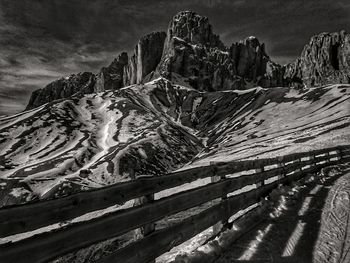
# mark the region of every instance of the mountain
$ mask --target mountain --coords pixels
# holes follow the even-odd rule
[[[301,58],[290,64],[281,66],[271,61],[265,50],[265,46],[254,36],[226,47],[214,33],[208,19],[193,12],[179,12],[170,22],[167,32],[154,32],[141,38],[130,57],[125,51],[96,74],[85,72],[62,78],[41,89],[34,91],[25,112],[0,119],[0,206],[25,202],[36,198],[44,199],[65,195],[91,188],[96,188],[145,175],[157,176],[175,170],[210,164],[211,162],[261,158],[349,143],[350,110],[349,106],[350,90],[349,77],[349,35],[344,32],[318,35],[304,49]]]
[[[304,86],[308,87],[340,83],[346,84],[350,82],[350,35],[343,31],[332,33],[325,33],[312,37],[309,44],[305,46],[301,55],[296,61],[283,66],[273,62],[266,53],[264,44],[252,36],[226,47],[221,41],[219,36],[213,33],[213,29],[208,18],[189,11],[182,11],[175,15],[169,23],[167,32],[153,32],[142,37],[138,42],[131,57],[125,51],[118,55],[109,66],[103,68],[96,74],[86,72],[50,83],[47,87],[34,91],[26,109],[31,109],[60,98],[67,98],[77,92],[90,93],[108,90],[114,90],[134,84],[141,84],[159,77],[164,77],[177,84],[193,88],[202,91],[214,91],[239,89],[243,90],[258,86],[266,88],[282,86]]]
[[[249,37],[243,41],[231,45],[231,47],[225,47],[217,35],[213,34],[212,27],[209,23],[208,18],[200,16],[193,12],[186,11],[178,14],[170,21],[165,42],[161,61],[156,70],[159,75],[172,80],[175,82],[181,81],[194,88],[200,90],[209,91],[243,89],[258,85],[265,87],[270,87],[282,85],[282,67],[272,62],[266,53],[264,44],[260,44],[258,40],[254,37]]]
[[[331,33],[323,33],[312,37],[309,43],[304,48],[300,57],[296,61],[285,66],[285,77],[288,83],[292,82],[306,85],[307,87],[324,85],[336,83],[350,83],[350,34],[346,34],[344,30],[339,32]]]
[[[251,37],[225,48],[218,35],[214,34],[208,18],[189,11],[183,11],[174,16],[168,27],[167,32],[153,32],[141,38],[134,49],[134,53],[129,57],[127,53],[123,52],[107,67],[102,68],[96,75],[89,73],[83,74],[91,74],[94,81],[94,88],[83,92],[86,93],[99,91],[120,89],[125,86],[144,83],[159,77],[164,77],[175,83],[194,88],[198,90],[208,91],[242,89],[250,88],[257,85],[265,87],[283,86],[283,67],[271,61],[266,53],[264,44],[260,44],[256,37]],[[33,93],[26,109],[30,109],[59,98],[66,98],[72,95],[71,91],[66,93],[67,80],[55,82],[60,92],[48,92],[53,84],[38,90]],[[74,76],[68,78],[73,82]]]

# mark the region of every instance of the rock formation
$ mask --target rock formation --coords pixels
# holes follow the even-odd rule
[[[268,87],[282,85],[283,79],[282,67],[279,66],[271,61],[265,52],[264,44],[260,44],[258,40],[254,37],[250,37],[238,43],[233,44],[230,48],[225,47],[217,35],[213,34],[211,26],[208,21],[208,18],[200,16],[193,12],[185,11],[187,12],[181,12],[174,17],[169,24],[163,53],[161,61],[157,69],[158,74],[171,80],[184,82],[196,89],[210,91],[234,89],[243,89],[252,86],[260,85]]]
[[[249,82],[252,82],[261,86],[266,87],[280,86],[283,85],[283,71],[282,67],[275,63],[271,61],[269,57],[266,53],[264,44],[260,44],[259,40],[255,37],[251,36],[242,41],[238,43],[233,44],[230,48],[230,55],[235,62],[235,64],[237,71],[237,75]]]
[[[119,89],[123,87],[124,71],[124,69],[128,62],[128,56],[126,52],[122,52],[108,67],[103,67],[97,76],[95,91],[114,90]]]
[[[350,35],[342,31],[338,33],[325,33],[312,37],[309,44],[305,46],[300,58],[293,62],[282,67],[272,61],[266,53],[264,44],[254,37],[250,37],[226,47],[221,41],[218,35],[215,35],[207,17],[202,16],[190,11],[183,11],[174,16],[168,27],[167,32],[154,32],[144,36],[138,42],[131,57],[124,51],[107,67],[103,67],[97,75],[90,73],[83,73],[55,81],[44,88],[33,92],[27,110],[57,99],[69,97],[79,91],[86,93],[108,90],[117,90],[128,85],[144,83],[160,76],[168,79],[175,83],[185,85],[201,91],[214,91],[251,88],[256,86],[269,87],[298,85],[314,86],[337,83],[350,83]]]
[[[309,43],[304,48],[300,57],[295,61],[285,66],[285,72],[284,76],[288,83],[293,85],[304,84],[309,87],[313,86],[317,86],[335,83],[350,83],[350,34],[340,31],[341,32],[329,33],[322,33],[312,37]]]
[[[67,98],[79,92],[86,93],[84,94],[96,92],[95,88],[96,78],[94,74],[89,72],[83,72],[85,73],[74,74],[68,77],[57,80],[49,84],[45,87],[34,91],[31,96],[28,104],[25,110],[28,110],[58,99]]]
[[[166,32],[153,32],[149,34],[142,37],[139,41],[135,48],[134,53],[131,57],[127,65],[124,69],[124,86],[134,84],[138,84],[142,83],[145,78],[156,69],[157,66],[160,61],[163,51],[164,41],[166,37]],[[148,79],[149,79],[153,76],[149,76]]]
[[[165,42],[165,52],[168,52],[171,42],[174,37],[180,38],[186,42],[194,44],[198,44],[209,47],[217,47],[223,49],[225,48],[224,44],[220,41],[219,36],[213,33],[212,28],[207,17],[201,16],[194,12],[188,11],[182,11],[175,15],[169,24],[167,32],[167,38]]]

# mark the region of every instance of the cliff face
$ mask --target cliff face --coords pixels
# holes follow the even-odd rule
[[[304,48],[300,57],[295,61],[285,66],[285,72],[284,76],[287,81],[293,84],[304,84],[309,87],[337,83],[350,83],[350,34],[340,31],[342,32],[328,33],[323,33],[312,37],[309,43]]]
[[[94,74],[89,72],[83,72],[85,73],[74,74],[68,77],[57,80],[49,84],[45,88],[39,89],[34,91],[31,96],[28,104],[26,110],[32,109],[47,103],[58,99],[67,98],[79,92],[85,94],[92,93],[97,91],[95,88],[96,78]]]
[[[208,91],[239,89],[244,89],[251,86],[258,85],[268,87],[282,84],[282,68],[271,61],[265,51],[264,44],[260,44],[257,38],[250,37],[238,43],[233,44],[230,48],[225,47],[217,35],[213,34],[212,27],[209,23],[208,18],[200,16],[193,12],[186,11],[178,14],[170,21],[165,42],[161,61],[157,68],[158,74],[174,81],[184,82],[196,89]]]
[[[264,87],[283,86],[283,70],[281,66],[271,61],[269,57],[266,53],[264,44],[260,44],[258,39],[254,37],[249,37],[246,39],[238,43],[233,44],[230,48],[230,54],[234,61],[237,69],[237,75],[246,80],[254,83]]]
[[[84,93],[99,92],[107,90],[117,90],[128,85],[144,83],[158,77],[163,77],[175,83],[187,86],[202,91],[213,91],[243,89],[259,86],[266,88],[281,86],[316,86],[339,83],[350,83],[350,35],[342,31],[338,33],[325,33],[312,37],[309,43],[304,48],[300,57],[295,61],[282,67],[270,59],[265,50],[265,45],[254,37],[250,37],[226,47],[221,41],[218,35],[214,34],[208,18],[189,11],[183,11],[174,16],[168,25],[167,32],[154,32],[144,36],[138,42],[131,57],[124,51],[107,67],[103,67],[97,75],[90,73],[82,73],[58,80],[33,93],[29,103],[27,109],[33,108],[56,99],[66,98],[80,91]]]
[[[154,32],[141,38],[135,48],[134,53],[131,57],[128,63],[124,69],[124,87],[132,84],[138,84],[142,83],[147,76],[154,71],[160,61],[162,55],[164,43],[166,36],[166,32]]]
[[[216,47],[222,49],[226,48],[219,38],[219,36],[214,34],[212,30],[212,27],[207,17],[201,16],[194,12],[188,11],[182,11],[175,15],[169,23],[167,31],[167,38],[165,42],[165,46],[164,51],[165,53],[169,52],[169,47],[171,50],[171,42],[174,37],[180,38],[186,42],[194,44],[198,44],[209,47]]]
[[[166,44],[162,58],[157,68],[157,74],[171,80],[176,83],[185,84],[198,90],[213,91],[217,90],[230,89],[237,83],[238,87],[240,79],[236,77],[234,62],[230,57],[228,52],[217,48],[204,46],[194,43],[189,43],[178,37],[172,37]]]
[[[124,86],[123,82],[124,76],[124,67],[127,65],[128,61],[128,56],[126,52],[122,52],[108,67],[103,67],[97,76],[95,91],[114,90],[119,89],[123,87]]]

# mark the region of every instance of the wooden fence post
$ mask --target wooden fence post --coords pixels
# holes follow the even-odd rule
[[[339,149],[336,150],[336,151],[338,155],[337,158],[337,159],[339,162],[342,158],[342,151]]]
[[[219,222],[213,226],[213,234],[215,235],[219,233],[223,228],[227,227],[228,223],[228,218],[227,220],[223,220]],[[226,179],[226,175],[216,175],[216,171],[215,174],[215,175],[211,177],[211,182],[213,183],[221,181]],[[227,195],[225,194],[223,194],[220,201],[223,201],[227,199]],[[213,165],[212,163],[209,164]]]
[[[316,166],[317,166],[317,161],[316,156],[317,155],[313,154],[313,165]]]
[[[295,170],[295,172],[301,172],[302,170],[301,163],[301,161],[302,163],[301,158],[299,158],[295,161],[299,164],[298,166]]]
[[[326,154],[325,152],[325,156],[329,157],[325,160],[328,164],[330,161],[330,156],[329,158],[330,154],[328,151]]]
[[[155,223],[149,223],[151,224],[147,224],[140,228],[134,230],[134,239],[135,241],[142,238],[147,236],[155,231]],[[150,194],[150,195],[143,196],[135,199],[135,203],[134,204],[135,206],[144,204],[151,203],[154,201],[154,194]],[[155,260],[151,260],[153,261],[149,261],[148,263],[155,263]]]
[[[256,184],[256,188],[258,188],[265,185],[265,182],[264,177],[263,179],[257,182]],[[257,173],[261,173],[264,172],[264,166],[259,167],[261,168],[255,169],[256,174]]]
[[[309,160],[312,160],[312,164],[311,162],[310,166],[315,166],[316,165],[315,162],[315,155],[311,155],[310,157],[309,155]]]
[[[286,177],[285,165],[284,162],[280,162],[277,164],[277,168],[282,168],[283,170],[283,172],[279,174],[278,175],[278,180],[282,179],[282,178]]]

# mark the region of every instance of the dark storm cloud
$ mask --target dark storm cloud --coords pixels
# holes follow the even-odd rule
[[[192,10],[209,17],[216,33],[220,34],[223,41],[228,45],[250,35],[256,35],[261,42],[265,42],[267,51],[274,60],[281,63],[289,62],[295,58],[312,35],[327,31],[350,30],[350,5],[347,0],[335,1],[327,0],[298,0],[294,1],[276,0],[171,0],[167,1],[155,0],[139,1],[133,0],[114,1],[104,0],[0,0],[0,115],[14,113],[24,108],[30,94],[33,90],[44,86],[51,81],[65,75],[82,71],[97,71],[100,67],[109,63],[122,50],[131,52],[139,37],[152,31],[165,30],[170,19],[176,12],[183,10]]]

